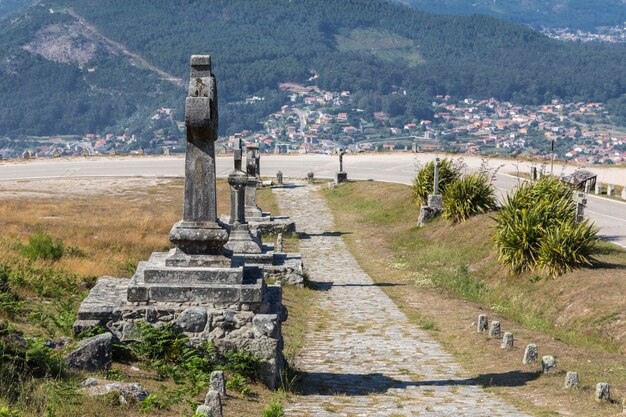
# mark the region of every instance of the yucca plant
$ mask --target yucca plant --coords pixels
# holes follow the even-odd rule
[[[593,255],[593,251],[598,240],[597,235],[597,228],[586,220],[584,222],[578,223],[570,221],[565,221],[555,225],[549,229],[542,239],[538,250],[537,261],[537,265],[547,273],[552,276],[557,276],[578,267],[591,266],[594,260]]]
[[[443,199],[443,216],[453,223],[462,222],[475,215],[489,212],[494,210],[496,206],[495,190],[488,177],[483,174],[471,174],[453,182],[447,186]]]
[[[547,177],[535,182],[524,184],[506,199],[505,203],[495,217],[497,222],[494,235],[499,261],[510,267],[513,274],[540,268],[555,276],[573,268],[591,264],[592,260],[591,254],[597,240],[595,228],[585,222],[580,224],[576,223],[576,210],[572,200],[572,190],[555,178]]]
[[[434,170],[435,162],[433,161],[427,163],[417,171],[416,175],[413,180],[413,199],[418,206],[427,204],[428,195],[433,193],[434,177]],[[445,158],[440,160],[439,171],[439,193],[444,195],[447,186],[456,180],[461,177],[461,167],[460,163],[456,163],[451,159]]]

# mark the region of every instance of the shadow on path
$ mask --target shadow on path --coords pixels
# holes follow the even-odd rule
[[[510,371],[505,373],[483,374],[474,378],[460,379],[403,381],[394,379],[380,373],[362,374],[341,374],[318,372],[304,372],[298,385],[302,395],[340,395],[357,396],[386,393],[389,389],[405,389],[412,386],[426,387],[431,386],[478,386],[482,387],[501,386],[515,387],[523,385],[540,377],[541,372]]]
[[[333,232],[313,233],[299,232],[300,239],[309,239],[312,237],[340,237],[347,234],[352,234],[352,232],[348,232],[332,231]]]
[[[404,286],[409,284],[399,283],[383,283],[361,284],[335,284],[334,282],[320,281],[316,281],[308,280],[308,286],[312,289],[319,291],[329,291],[333,287],[385,287]]]

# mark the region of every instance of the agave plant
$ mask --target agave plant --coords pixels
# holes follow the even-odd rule
[[[483,174],[471,174],[449,184],[443,197],[443,216],[453,223],[463,222],[473,215],[485,213],[492,211],[496,208],[496,200],[493,186],[487,176]]]
[[[494,236],[500,262],[510,267],[513,273],[518,273],[539,268],[554,276],[569,271],[574,268],[589,265],[593,260],[591,255],[597,241],[595,227],[587,222],[577,223],[575,207],[572,202],[572,190],[557,179],[547,177],[535,182],[524,184],[511,195],[507,197],[505,204],[495,216],[497,223]]]
[[[553,227],[549,229],[542,239],[541,244],[538,250],[537,261],[537,265],[547,273],[553,276],[557,276],[578,267],[591,266],[594,260],[593,255],[593,250],[598,240],[597,235],[597,228],[586,220],[583,222],[578,223],[570,221],[560,222]]]

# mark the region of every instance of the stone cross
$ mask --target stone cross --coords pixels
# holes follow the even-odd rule
[[[217,139],[218,125],[217,96],[216,81],[211,71],[211,60],[209,55],[192,55],[191,60],[191,69],[189,87],[185,105],[186,147],[183,220],[175,224],[170,233],[170,241],[176,245],[179,250],[175,256],[168,259],[168,266],[188,266],[190,262],[189,256],[204,255],[217,255],[220,259],[223,252],[223,246],[228,238],[228,232],[217,222],[216,205],[215,143]],[[212,263],[207,259],[202,259],[203,264]]]
[[[228,177],[228,182],[231,188],[231,212],[229,224],[234,225],[242,224],[246,223],[245,218],[245,190],[248,180],[247,175],[242,171],[235,169]]]
[[[246,163],[246,171],[248,178],[245,193],[245,216],[249,220],[261,218],[263,214],[261,210],[257,205],[256,198],[256,190],[258,182],[257,179],[258,174],[257,167],[257,152],[259,148],[256,144],[247,146]]]
[[[250,178],[257,178],[257,152],[259,148],[257,145],[251,144],[246,147],[247,151],[246,160],[246,172]]]
[[[439,158],[436,158],[434,168],[434,178],[433,191],[433,195],[438,195],[439,177],[439,167],[440,165]]]

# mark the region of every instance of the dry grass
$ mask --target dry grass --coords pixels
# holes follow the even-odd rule
[[[16,243],[24,243],[38,229],[63,242],[66,247],[75,247],[84,252],[84,256],[65,256],[57,262],[27,261],[46,270],[52,270],[77,281],[80,290],[74,294],[64,293],[58,297],[40,297],[28,291],[19,292],[25,299],[25,309],[22,315],[10,319],[11,326],[30,335],[57,336],[59,332],[68,333],[70,329],[47,328],[42,320],[32,321],[32,313],[47,317],[58,313],[59,304],[70,303],[67,323],[71,326],[78,304],[86,294],[87,287],[95,282],[95,277],[106,275],[129,277],[134,271],[138,261],[146,259],[152,251],[162,251],[171,247],[168,237],[169,230],[182,216],[183,180],[148,180],[134,179],[126,181],[113,179],[119,187],[114,194],[106,194],[106,187],[70,192],[67,181],[59,180],[38,181],[34,183],[21,182],[19,187],[0,183],[0,192],[11,187],[11,197],[0,201],[0,265],[24,262]],[[39,401],[40,407],[44,407],[54,400],[54,416],[146,416],[138,407],[126,408],[112,405],[110,398],[88,399],[67,390],[70,385],[76,387],[88,374],[79,374],[66,381],[40,383],[34,380],[33,385],[45,400]],[[288,356],[293,357],[303,342],[302,320],[306,318],[307,303],[301,301],[307,297],[307,290],[284,288],[285,303],[291,308],[290,320],[284,324],[285,344]],[[229,394],[225,400],[225,415],[229,417],[261,415],[263,409],[277,394],[259,385],[252,385],[252,394],[244,398]],[[170,381],[159,380],[151,371],[136,372],[129,365],[117,364],[113,367],[116,375],[124,380],[139,382],[151,392],[163,394],[181,388]],[[162,416],[191,416],[194,410],[194,405],[182,402],[166,410],[150,410],[147,415]],[[259,207],[274,214],[280,214],[273,194],[270,189],[260,189],[257,194]],[[227,183],[218,180],[218,214],[228,214],[230,201]],[[40,415],[46,410],[35,405],[23,410],[24,415]],[[289,247],[297,251],[297,239],[290,239]],[[53,193],[56,186],[62,186],[63,192]],[[89,181],[83,180],[81,188],[89,185]],[[202,401],[202,394],[195,400]],[[49,388],[54,385],[62,388]]]
[[[624,364],[626,320],[625,278],[626,254],[612,245],[602,244],[599,258],[602,263],[591,269],[580,270],[552,280],[528,274],[512,277],[497,264],[495,250],[490,239],[492,220],[487,216],[480,216],[452,228],[444,221],[437,221],[422,229],[414,227],[418,213],[410,198],[411,190],[406,186],[358,181],[323,193],[333,210],[338,229],[349,234],[342,235],[356,258],[377,283],[403,284],[382,287],[413,322],[427,329],[460,362],[471,376],[480,378],[492,390],[523,409],[538,415],[568,414],[572,415],[601,416],[618,413],[618,405],[598,405],[593,400],[592,388],[598,381],[612,383],[613,397],[620,400],[626,393],[626,369]],[[502,352],[498,342],[476,333],[474,322],[478,314],[486,312],[493,319],[501,320],[503,331],[513,331],[516,347],[510,351]],[[522,367],[521,358],[525,345],[532,342],[539,345],[540,355],[557,355],[560,372],[553,376],[534,377],[538,366]],[[579,372],[583,388],[572,392],[562,390],[564,373],[567,369]]]

